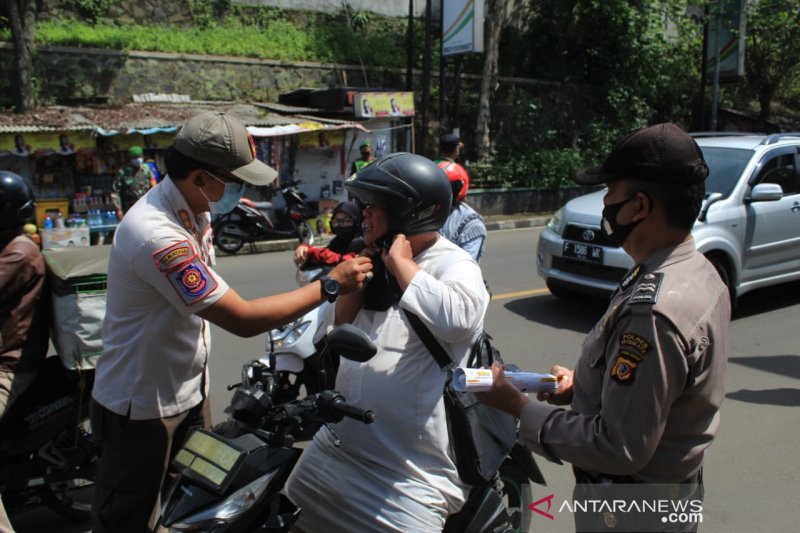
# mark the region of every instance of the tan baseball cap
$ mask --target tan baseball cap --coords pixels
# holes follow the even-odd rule
[[[265,185],[273,181],[278,175],[277,171],[257,159],[253,138],[239,120],[224,112],[208,111],[197,114],[187,120],[173,141],[173,146],[181,153],[195,160],[227,171],[234,176],[253,185]]]

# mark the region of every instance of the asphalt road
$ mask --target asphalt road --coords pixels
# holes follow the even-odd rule
[[[797,531],[797,492],[800,487],[800,467],[795,454],[800,435],[798,408],[800,401],[800,351],[797,330],[800,325],[800,282],[748,294],[741,299],[731,326],[731,351],[727,374],[727,398],[723,405],[721,430],[707,457],[705,471],[706,496],[701,531],[744,533]],[[539,230],[529,228],[490,232],[483,269],[494,296],[486,320],[486,330],[492,334],[506,361],[531,371],[546,371],[555,363],[571,367],[577,359],[583,337],[605,310],[602,301],[563,302],[551,296],[535,272],[535,248]],[[276,293],[295,287],[290,251],[219,258],[218,269],[228,283],[247,299]],[[264,335],[244,340],[213,327],[214,355],[210,365],[214,419],[223,420],[225,406],[231,395],[224,386],[238,381],[241,364],[264,353]],[[534,500],[554,494],[553,505],[570,497],[573,483],[570,468],[538,459],[549,486],[534,488]],[[15,523],[20,532],[84,532],[86,527],[68,527],[48,512],[28,513]],[[556,513],[554,521],[535,514],[532,531],[555,532],[573,531],[571,516]]]

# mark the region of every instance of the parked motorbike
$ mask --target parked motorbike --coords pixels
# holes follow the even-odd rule
[[[321,338],[324,333],[320,329],[325,311],[330,304],[325,303],[287,325],[268,331],[266,351],[259,361],[264,368],[272,369],[276,380],[275,392],[280,401],[290,401],[300,396],[302,387],[309,395],[334,387],[338,360],[335,351],[321,349]],[[533,502],[531,481],[543,485],[547,484],[530,451],[524,445],[516,444],[502,465],[499,473],[500,491],[514,531],[529,531],[533,511],[526,507]],[[299,269],[296,276],[298,284],[302,286],[323,276],[332,267],[316,267],[308,269]],[[298,440],[310,439],[319,428],[320,424],[308,423],[297,436]]]
[[[33,384],[20,396],[6,413],[0,425],[0,492],[9,515],[28,507],[45,505],[72,521],[83,522],[90,520],[99,447],[91,441],[91,429],[89,423],[89,405],[94,371],[68,371],[62,365],[58,357],[48,357]]]
[[[291,239],[297,238],[301,243],[314,244],[314,233],[308,220],[317,216],[318,212],[309,205],[305,195],[297,188],[301,181],[297,180],[277,185],[270,185],[268,191],[271,196],[280,192],[284,200],[285,206],[281,208],[275,208],[272,202],[256,202],[243,197],[236,207],[229,213],[216,217],[212,223],[212,228],[216,245],[224,252],[232,255],[237,253],[245,243],[249,243],[252,252],[256,241]]]

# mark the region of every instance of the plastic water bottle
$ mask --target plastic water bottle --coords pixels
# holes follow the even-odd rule
[[[53,227],[53,221],[50,215],[46,215],[45,220],[44,218],[43,225],[44,229],[52,229]]]

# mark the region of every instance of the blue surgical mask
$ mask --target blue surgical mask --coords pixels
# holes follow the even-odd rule
[[[245,187],[245,183],[225,182],[207,171],[205,172],[216,180],[224,184],[224,191],[222,196],[218,201],[211,201],[200,187],[201,192],[208,202],[211,213],[216,214],[226,214],[233,210],[241,199],[244,193]]]

